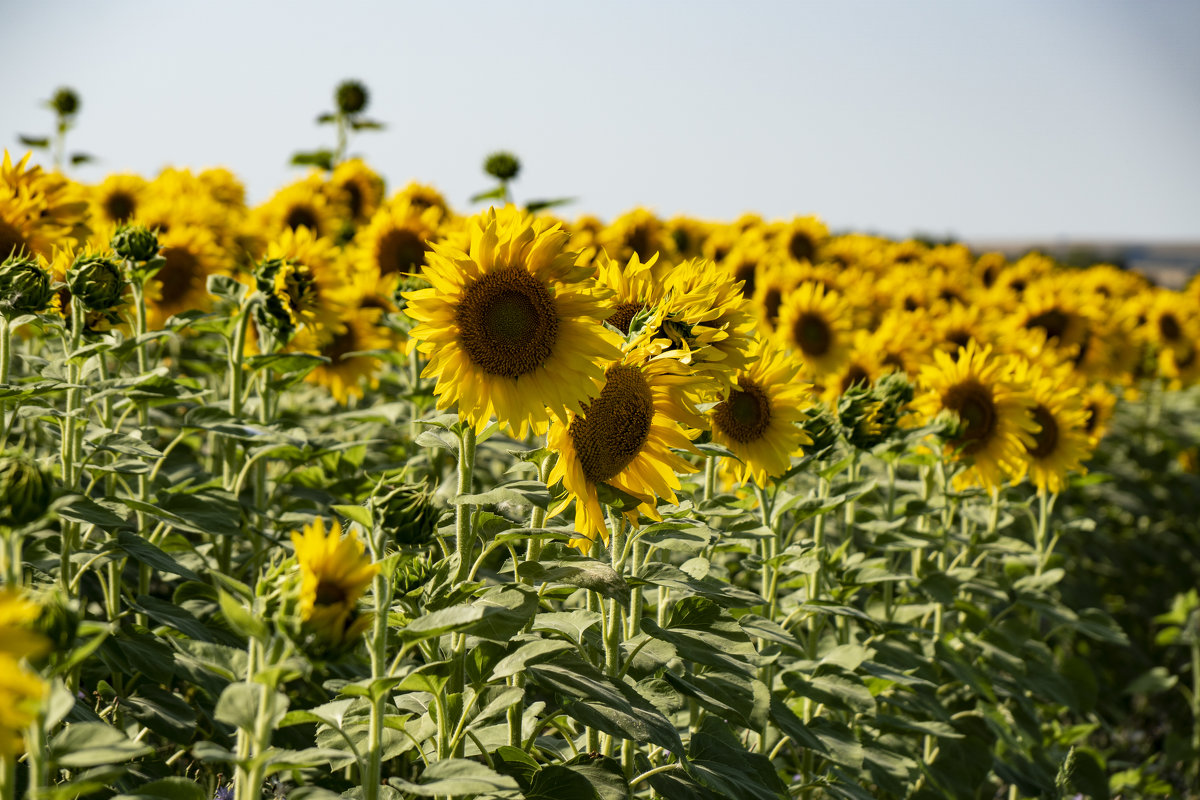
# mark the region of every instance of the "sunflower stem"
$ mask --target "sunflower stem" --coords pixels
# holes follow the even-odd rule
[[[716,472],[716,457],[712,455],[708,455],[705,459],[704,493],[703,498],[706,502],[711,500],[715,492]]]
[[[469,504],[459,503],[456,507],[456,550],[458,561],[455,582],[460,583],[466,580],[474,544],[471,524],[473,507]],[[460,439],[460,449],[458,465],[458,497],[471,494],[473,490],[473,478],[476,449],[476,433],[472,424],[464,423],[461,428]]]
[[[71,355],[81,346],[86,311],[78,297],[71,296],[71,332],[65,346],[68,359],[67,382],[73,387],[67,390],[65,414],[61,423],[61,458],[63,486],[69,492],[76,490],[79,480],[77,472],[77,450],[76,417],[80,408],[82,397],[81,389],[77,387],[81,379],[81,366]],[[60,580],[64,591],[69,593],[73,575],[71,557],[78,534],[78,522],[68,521],[63,524],[60,557]]]
[[[228,410],[231,417],[235,419],[241,416],[243,396],[245,345],[253,304],[256,300],[256,294],[250,294],[242,304],[227,357],[230,377],[228,399]],[[237,445],[235,439],[227,438],[221,443],[223,486],[228,490],[232,490],[235,485],[237,474]],[[226,536],[221,538],[218,550],[218,563],[222,573],[231,574],[233,537]]]
[[[369,642],[372,679],[377,680],[387,675],[388,629],[387,621],[392,597],[392,583],[381,569],[375,576],[373,585],[375,604],[375,614],[373,622],[373,634]],[[378,800],[380,792],[382,767],[384,722],[387,693],[378,691],[376,687],[372,686],[369,726],[369,746],[365,774],[363,778],[364,800]],[[376,535],[373,531],[371,538],[373,558],[378,561],[383,554]]]

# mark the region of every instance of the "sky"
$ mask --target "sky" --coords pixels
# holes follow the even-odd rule
[[[1200,240],[1200,3],[1189,0],[803,1],[613,0],[587,2],[228,2],[1,0],[0,52],[5,53],[0,92],[0,141],[18,151],[17,133],[49,133],[53,116],[39,104],[61,85],[74,86],[84,102],[67,148],[97,154],[101,162],[72,171],[75,178],[93,183],[112,171],[153,175],[165,165],[230,167],[245,181],[250,201],[259,202],[304,172],[287,164],[292,151],[333,145],[334,129],[315,125],[341,79],[358,78],[371,89],[370,116],[388,124],[385,132],[357,134],[349,143],[398,189],[412,179],[435,185],[462,211],[471,195],[490,187],[480,167],[489,151],[511,149],[524,164],[513,190],[517,200],[575,196],[564,216],[592,213],[608,219],[639,204],[660,213],[729,220],[749,210],[774,219],[815,212],[835,230],[993,238]]]

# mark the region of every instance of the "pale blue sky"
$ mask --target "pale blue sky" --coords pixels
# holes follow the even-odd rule
[[[526,165],[514,188],[518,199],[571,194],[581,199],[564,213],[611,216],[640,203],[660,212],[729,219],[749,209],[774,217],[817,212],[835,229],[867,229],[901,236],[916,230],[970,237],[1025,236],[1200,238],[1200,3],[1193,0],[978,2],[481,2],[108,2],[3,0],[0,139],[14,149],[16,132],[48,132],[51,116],[37,105],[61,83],[77,87],[85,103],[69,145],[99,154],[103,164],[76,171],[84,181],[125,169],[153,175],[162,165],[228,166],[242,177],[256,202],[300,172],[286,164],[292,150],[332,144],[332,130],[312,124],[342,77],[360,77],[372,90],[371,114],[390,125],[383,134],[363,134],[351,143],[397,188],[412,178],[435,184],[460,208],[485,184],[478,165],[490,150],[510,147]]]

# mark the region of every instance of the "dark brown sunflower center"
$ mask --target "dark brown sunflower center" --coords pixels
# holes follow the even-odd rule
[[[330,342],[321,349],[321,353],[330,359],[332,366],[337,366],[344,361],[346,354],[359,350],[358,337],[353,325],[347,324],[342,332],[335,335]]]
[[[963,447],[965,453],[971,454],[986,446],[991,439],[997,425],[997,411],[992,393],[989,388],[972,379],[951,386],[943,397],[943,405],[958,415],[962,424],[961,433],[954,443]]]
[[[285,289],[292,313],[299,313],[303,311],[315,310],[317,302],[317,287],[315,278],[307,267],[302,265],[297,265],[294,271],[287,276],[285,282]]]
[[[742,377],[739,381],[739,387],[731,392],[727,400],[723,401],[714,408],[713,415],[714,423],[724,435],[740,443],[749,443],[760,439],[768,428],[772,417],[769,399],[765,390],[752,380]]]
[[[766,292],[763,301],[763,307],[766,312],[768,318],[773,324],[778,318],[779,312],[783,299],[783,293],[781,289],[774,287],[770,287]]]
[[[1020,279],[1012,281],[1009,285],[1012,290],[1018,294],[1023,293],[1027,286],[1027,281]]]
[[[316,589],[315,596],[315,604],[319,606],[326,606],[342,604],[348,600],[348,593],[345,587],[336,582],[325,580],[320,580]]]
[[[1034,417],[1041,430],[1034,435],[1035,445],[1027,451],[1035,458],[1046,458],[1055,452],[1059,436],[1059,428],[1053,415],[1043,404],[1038,404],[1034,410]]]
[[[178,306],[186,297],[194,283],[194,278],[198,272],[199,262],[195,255],[186,248],[175,246],[169,246],[162,249],[161,254],[166,262],[156,275],[161,287],[161,303],[168,307]]]
[[[752,297],[755,291],[756,277],[756,264],[752,262],[744,262],[735,270],[734,277],[735,282],[740,281],[744,282],[740,293],[745,297]],[[776,314],[778,309],[778,304],[776,307]]]
[[[857,364],[852,364],[843,376],[841,387],[842,394],[846,392],[850,389],[857,385],[865,385],[870,384],[870,377],[867,371],[861,366]]]
[[[24,251],[27,255],[29,251],[28,243],[19,230],[0,219],[0,262],[6,260],[9,256]]]
[[[951,356],[957,361],[957,350],[961,347],[967,347],[972,337],[970,333],[964,330],[951,330],[946,336],[946,340],[954,346],[954,351]]]
[[[416,272],[425,264],[426,245],[423,239],[414,231],[402,227],[387,232],[380,240],[375,253],[381,276],[385,276],[397,273],[404,274]]]
[[[1159,329],[1164,340],[1173,342],[1179,340],[1182,335],[1182,329],[1176,317],[1172,313],[1168,312],[1162,315],[1159,319]]]
[[[1097,427],[1099,420],[1099,406],[1094,402],[1089,402],[1085,407],[1085,414],[1084,431],[1090,435],[1094,433]]]
[[[126,192],[114,191],[105,198],[104,207],[105,214],[111,221],[123,222],[133,216],[136,209],[136,203],[133,197]]]
[[[994,285],[997,275],[998,270],[994,266],[990,266],[985,268],[981,276],[982,282],[985,288],[990,288]]]
[[[830,350],[832,343],[832,332],[827,322],[821,315],[807,312],[801,314],[794,323],[792,332],[794,341],[797,346],[807,357],[819,357],[824,355]]]
[[[362,190],[357,183],[350,181],[342,186],[346,194],[348,209],[352,218],[358,218],[361,214],[363,210],[364,198]]]
[[[815,246],[813,241],[806,233],[798,231],[792,234],[788,243],[788,251],[793,258],[798,261],[811,261],[815,255]]]
[[[547,289],[528,271],[520,267],[504,267],[483,276],[466,286],[455,313],[455,321],[459,328],[459,342],[473,363],[487,373],[514,379],[541,367],[552,355],[559,329],[559,320],[553,298]]]
[[[632,229],[627,238],[627,244],[643,263],[658,250],[653,243],[653,234],[646,225],[637,225]]]
[[[653,401],[649,385],[639,368],[626,365],[614,365],[607,370],[605,385],[599,397],[585,406],[583,415],[575,417],[568,430],[586,479],[593,483],[606,482],[621,472],[639,453],[648,438],[654,413]]]
[[[1051,309],[1031,317],[1025,324],[1026,329],[1040,328],[1045,331],[1048,338],[1061,338],[1066,332],[1070,320],[1066,313],[1058,309]]]
[[[285,225],[289,228],[294,231],[301,227],[306,227],[314,233],[318,233],[318,219],[316,214],[309,206],[299,205],[291,208],[288,213],[285,219]]]
[[[606,320],[607,323],[623,333],[623,334],[628,335],[633,318],[646,307],[641,303],[627,302],[618,304],[613,312]]]

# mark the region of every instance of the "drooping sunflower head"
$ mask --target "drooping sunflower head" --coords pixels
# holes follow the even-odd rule
[[[837,372],[849,357],[851,341],[851,310],[840,294],[833,292],[826,293],[824,287],[815,283],[803,283],[790,292],[781,307],[776,335],[779,343],[796,354],[805,366],[806,374],[817,376]]]
[[[712,436],[714,441],[724,446],[740,458],[740,462],[727,461],[724,465],[736,481],[752,481],[765,488],[770,478],[784,474],[791,465],[791,457],[804,445],[812,444],[812,440],[798,424],[805,420],[804,410],[810,403],[811,386],[798,380],[800,365],[795,359],[777,348],[769,339],[755,339],[748,365],[736,375],[735,383],[728,396],[710,411]]]
[[[293,532],[291,536],[301,576],[299,611],[304,626],[325,642],[335,646],[351,641],[361,634],[370,623],[370,616],[358,613],[358,601],[380,568],[369,557],[354,532],[343,537],[340,522],[335,520],[327,532],[324,519],[319,517],[301,531]]]
[[[641,501],[636,507],[622,512],[636,526],[639,512],[658,520],[657,506],[660,501],[676,502],[675,490],[680,487],[676,472],[693,472],[697,469],[672,451],[677,449],[695,450],[677,419],[684,413],[678,398],[689,380],[682,366],[664,358],[647,360],[648,354],[635,348],[607,366],[599,395],[566,418],[551,425],[546,442],[560,457],[547,481],[552,485],[561,481],[566,495],[550,511],[552,516],[564,510],[572,500],[576,503],[575,528],[579,536],[571,543],[587,551],[594,540],[609,541],[600,494],[609,486]]]
[[[619,356],[618,335],[602,326],[611,312],[586,283],[593,270],[574,266],[576,254],[565,249],[568,235],[559,228],[511,208],[487,212],[471,221],[469,252],[447,245],[433,245],[421,274],[432,286],[403,294],[406,314],[418,322],[410,334],[429,361],[423,375],[438,380],[434,390],[441,408],[457,403],[459,414],[482,430],[493,416],[521,437],[529,427],[543,431],[551,415],[561,420],[598,392],[603,381],[603,363]]]
[[[934,362],[921,368],[920,380],[925,392],[917,401],[917,408],[930,421],[942,412],[953,412],[960,421],[958,432],[946,445],[946,454],[969,465],[955,477],[955,486],[961,488],[974,485],[995,488],[1007,477],[1019,477],[1024,474],[1026,449],[1034,445],[1033,433],[1038,429],[1032,417],[1032,402],[1027,392],[1010,379],[1011,361],[1008,357],[994,355],[991,347],[979,345],[973,341],[959,351],[957,361],[944,352],[934,351]]]

